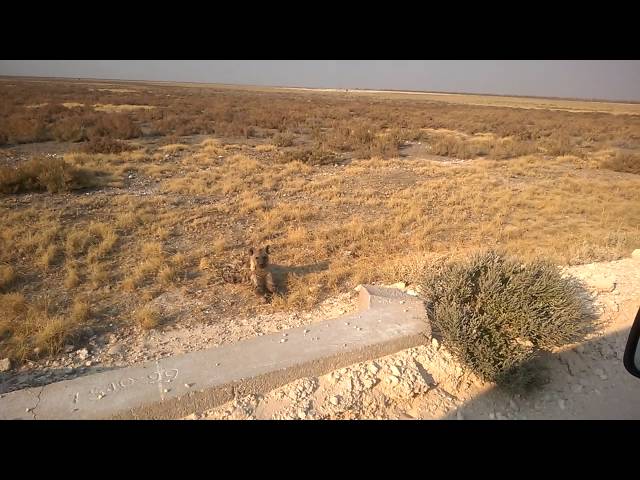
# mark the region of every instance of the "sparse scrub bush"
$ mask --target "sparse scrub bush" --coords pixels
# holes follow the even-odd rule
[[[324,165],[336,163],[339,159],[337,155],[326,149],[321,145],[316,145],[312,148],[288,150],[289,151],[279,152],[278,161],[282,163],[289,163],[298,161],[310,165]]]
[[[273,144],[279,147],[288,147],[294,145],[294,134],[287,132],[283,133],[277,133],[272,139]]]
[[[0,121],[0,135],[5,139],[5,143],[17,143],[15,144],[34,142],[41,142],[49,140],[51,136],[47,129],[46,124],[42,119],[36,118],[31,118],[21,115],[15,115]]]
[[[447,136],[432,137],[429,142],[430,152],[435,155],[465,159],[472,158],[475,154],[469,150],[468,143],[463,140],[456,137],[447,135]]]
[[[606,160],[601,163],[601,167],[607,169],[619,172],[631,173],[640,175],[640,154],[634,153],[618,152],[614,157]]]
[[[545,142],[545,147],[548,154],[554,156],[562,156],[572,154],[574,146],[569,135],[562,131],[561,133],[550,138]]]
[[[112,113],[114,114],[106,114],[99,116],[91,129],[90,136],[92,137],[109,137],[119,139],[129,139],[138,137],[142,135],[142,132],[139,126],[126,114]]]
[[[54,139],[60,142],[78,142],[88,139],[89,127],[92,122],[92,117],[87,118],[79,116],[74,116],[72,117],[66,117],[59,120],[55,123],[51,129],[52,135]]]
[[[118,154],[124,152],[133,150],[133,147],[121,141],[115,140],[108,137],[94,137],[82,147],[82,151],[91,154]]]
[[[480,157],[486,157],[498,160],[513,158],[535,153],[538,150],[532,142],[526,142],[509,138],[466,138],[454,135],[430,135],[428,144],[429,143],[431,154],[462,159],[468,159]]]
[[[0,292],[4,291],[11,287],[16,278],[16,274],[14,268],[10,265],[0,264]]]
[[[6,166],[0,167],[0,193],[19,193],[31,191],[41,191],[46,190],[52,193],[62,192],[98,186],[102,183],[97,176],[97,172],[73,166],[60,159],[53,158],[49,159],[34,158],[16,168]]]
[[[476,255],[465,261],[442,263],[427,272],[422,283],[427,300],[431,320],[443,336],[445,344],[468,367],[486,381],[496,382],[507,389],[524,390],[539,383],[542,379],[532,367],[532,362],[540,353],[581,339],[588,330],[592,314],[581,289],[575,281],[562,275],[557,267],[539,260],[524,265],[521,261],[491,251]]]

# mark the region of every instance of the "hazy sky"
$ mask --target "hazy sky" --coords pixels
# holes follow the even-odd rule
[[[118,79],[184,81],[241,84],[343,88],[400,89],[569,97],[640,101],[640,61],[596,60],[581,61],[547,60],[273,60],[39,60],[0,60],[0,75],[79,77]]]

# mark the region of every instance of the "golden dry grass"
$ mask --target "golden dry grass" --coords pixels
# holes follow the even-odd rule
[[[66,108],[70,109],[75,108],[84,107],[84,105],[83,103],[75,102],[65,102],[61,104]]]
[[[151,329],[155,328],[159,325],[160,321],[160,315],[157,309],[152,306],[146,305],[136,312],[135,316],[136,320],[140,326],[144,329]]]
[[[136,110],[150,110],[156,107],[152,105],[138,105],[122,104],[118,105],[110,104],[95,104],[93,106],[96,111],[109,112],[115,112],[119,113],[122,112],[126,112]]]
[[[260,136],[244,141],[240,129],[233,138],[199,137],[144,139],[135,144],[135,150],[112,153],[65,152],[64,161],[73,166],[106,172],[112,180],[88,195],[71,193],[7,194],[0,203],[0,290],[2,305],[0,354],[18,359],[57,351],[84,324],[134,324],[146,329],[160,327],[160,313],[148,303],[166,292],[185,297],[184,320],[204,320],[201,304],[229,319],[248,312],[312,308],[325,298],[364,282],[418,281],[425,266],[439,256],[462,256],[481,247],[497,247],[527,259],[543,256],[561,265],[616,259],[640,247],[640,176],[628,171],[617,172],[605,167],[605,162],[635,148],[638,129],[633,119],[618,117],[610,122],[578,120],[569,123],[566,112],[548,112],[531,117],[533,126],[525,125],[518,113],[474,107],[435,107],[426,121],[414,103],[363,103],[326,97],[301,104],[288,97],[243,97],[234,105],[225,96],[215,98],[223,105],[207,118],[233,118],[234,106],[248,116],[235,126],[258,125]],[[243,259],[249,246],[269,243],[272,248],[272,261],[288,269],[288,289],[269,306],[260,305],[247,286],[223,283],[220,272],[224,264]],[[446,159],[463,158],[466,162],[433,161],[424,155],[405,155],[404,141],[419,142]],[[280,127],[295,139],[296,147],[277,147],[273,138]],[[186,110],[177,110],[176,125],[198,121]],[[163,121],[150,111],[133,111],[151,124]],[[147,98],[170,111],[183,103],[162,104],[159,96]],[[623,166],[636,157],[621,157]],[[30,104],[44,101],[36,95]]]

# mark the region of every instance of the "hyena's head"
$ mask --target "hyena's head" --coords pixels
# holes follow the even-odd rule
[[[263,269],[267,267],[269,263],[269,257],[270,249],[269,244],[262,248],[255,248],[251,247],[248,252],[250,259],[250,267],[252,271],[258,269]]]

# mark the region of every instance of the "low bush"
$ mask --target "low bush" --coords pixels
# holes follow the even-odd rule
[[[46,190],[51,193],[68,191],[98,186],[102,184],[97,172],[71,165],[61,159],[51,158],[34,158],[16,168],[8,166],[0,167],[0,193],[10,194]]]
[[[503,256],[493,251],[476,255],[466,261],[442,263],[427,272],[423,282],[430,316],[434,325],[442,334],[445,343],[457,358],[483,379],[513,390],[526,390],[543,380],[540,370],[534,369],[535,360],[540,353],[581,339],[588,330],[592,314],[579,285],[569,277],[564,277],[556,266],[540,261],[524,264],[516,259]]]

